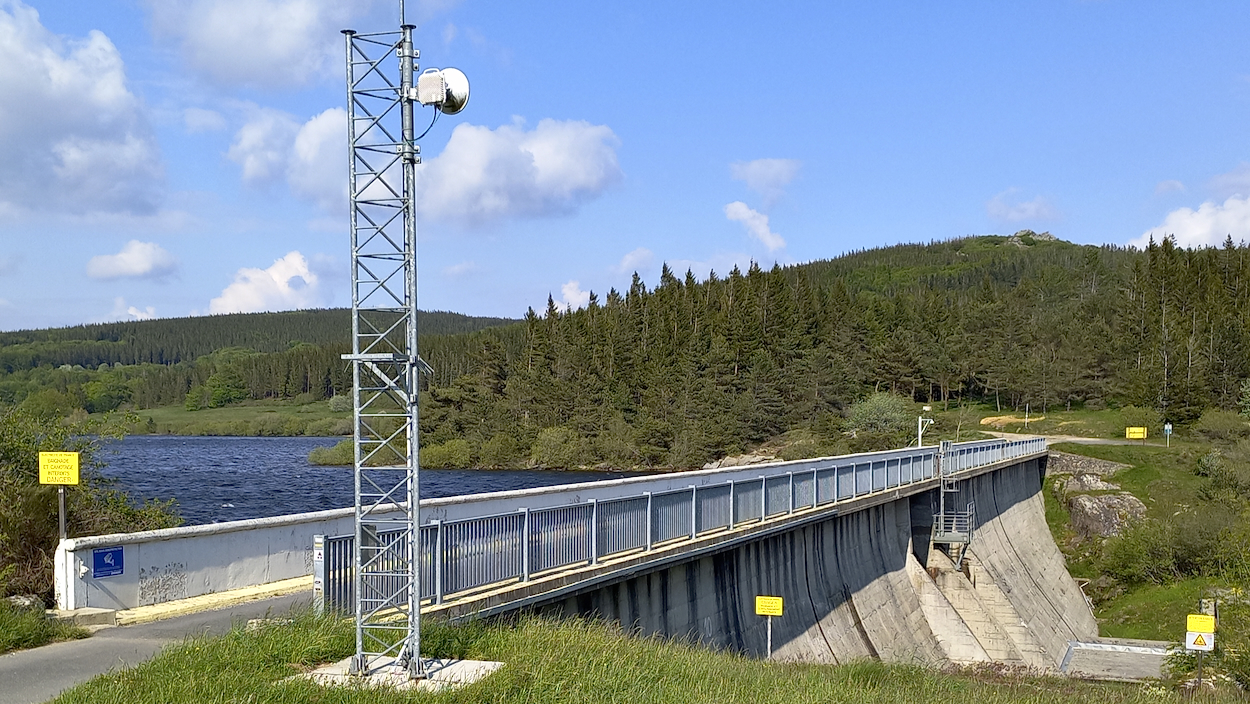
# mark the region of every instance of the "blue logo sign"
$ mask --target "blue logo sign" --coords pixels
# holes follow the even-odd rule
[[[113,547],[95,548],[92,552],[92,578],[98,578],[109,577],[123,574],[124,570],[123,549],[122,545]]]

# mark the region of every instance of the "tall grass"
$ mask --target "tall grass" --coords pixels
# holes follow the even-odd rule
[[[517,623],[450,627],[433,623],[423,634],[427,654],[503,661],[506,667],[481,682],[456,691],[436,695],[353,689],[325,690],[306,681],[284,681],[318,664],[347,657],[353,648],[351,624],[301,615],[292,621],[253,632],[238,630],[218,639],[196,638],[166,650],[154,660],[131,670],[105,675],[61,695],[60,703],[125,704],[211,702],[289,703],[298,702],[386,703],[416,701],[465,702],[593,702],[639,704],[646,702],[775,704],[845,702],[897,702],[901,704],[949,704],[957,702],[1041,704],[1087,702],[1102,704],[1182,701],[1165,690],[1131,685],[1102,685],[1048,677],[999,675],[989,672],[944,673],[920,667],[864,661],[835,666],[765,663],[692,645],[631,636],[605,624],[579,621],[551,622],[525,619]]]
[[[47,618],[44,612],[38,610],[20,609],[14,608],[6,601],[0,601],[0,653],[36,647],[54,641],[87,637],[88,632],[80,627]]]

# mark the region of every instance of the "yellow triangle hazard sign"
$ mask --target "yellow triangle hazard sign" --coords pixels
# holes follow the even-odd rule
[[[1195,636],[1193,643],[1194,646],[1207,646],[1206,642],[1202,634],[1199,634]]]

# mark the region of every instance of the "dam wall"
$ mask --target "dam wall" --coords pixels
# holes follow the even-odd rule
[[[540,613],[607,618],[642,633],[692,641],[761,658],[767,650],[766,618],[755,615],[754,598],[759,594],[784,598],[784,615],[773,619],[773,658],[784,660],[836,663],[865,658],[928,664],[1007,661],[1044,669],[1058,668],[1070,641],[1096,637],[1097,625],[1046,526],[1041,495],[1042,463],[1034,458],[961,481],[960,498],[975,500],[977,524],[971,544],[957,566],[928,541],[938,493],[930,490],[841,515],[641,573],[535,606]]]

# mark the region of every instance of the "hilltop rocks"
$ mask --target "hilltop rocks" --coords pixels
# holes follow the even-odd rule
[[[776,457],[771,455],[757,454],[743,454],[745,455],[730,456],[705,464],[702,469],[715,469],[744,466],[776,461]]]
[[[1147,509],[1141,500],[1126,491],[1121,493],[1097,495],[1079,494],[1072,496],[1068,502],[1072,527],[1085,537],[1110,537],[1119,534],[1130,522],[1143,518]]]
[[[1121,489],[1119,485],[1102,480],[1100,476],[1093,474],[1079,474],[1064,480],[1059,480],[1055,483],[1062,486],[1061,492],[1064,496],[1081,492],[1102,491],[1112,491]]]

